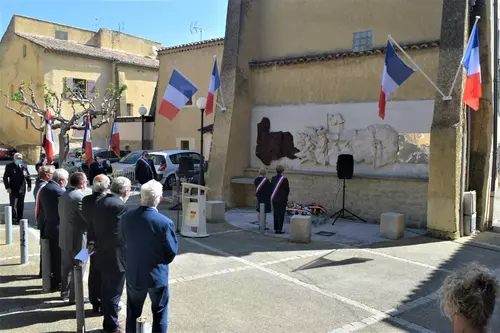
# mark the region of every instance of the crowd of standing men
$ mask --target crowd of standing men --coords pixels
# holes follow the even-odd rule
[[[146,297],[149,293],[152,305],[153,321],[153,332],[166,332],[168,324],[168,303],[169,299],[168,278],[168,266],[177,254],[178,245],[173,222],[158,211],[157,207],[162,198],[163,186],[153,179],[142,184],[140,196],[141,205],[137,208],[129,211],[125,205],[131,194],[131,181],[124,177],[117,177],[112,181],[105,174],[98,174],[92,180],[92,194],[83,196],[88,182],[85,173],[77,172],[70,176],[65,169],[57,169],[52,165],[41,165],[38,170],[39,174],[34,190],[36,206],[35,215],[41,238],[48,241],[50,249],[50,265],[51,291],[60,291],[61,298],[69,304],[75,304],[75,291],[73,273],[74,265],[81,265],[84,271],[87,263],[73,259],[83,249],[88,248],[89,253],[94,253],[90,258],[89,289],[89,300],[93,307],[93,312],[103,313],[103,332],[124,332],[118,321],[119,305],[125,282],[127,286],[127,313],[126,332],[136,332],[136,319],[140,317]],[[31,188],[31,180],[26,167],[20,161],[8,165],[4,177],[4,183],[11,196],[15,222],[22,218],[22,211],[14,200]],[[143,161],[138,161],[143,164],[138,168],[152,173]],[[22,156],[16,156],[15,161],[22,160]]]

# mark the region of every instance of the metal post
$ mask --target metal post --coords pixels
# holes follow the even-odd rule
[[[23,218],[20,222],[20,248],[21,264],[28,264],[28,234],[27,236],[28,230],[28,220]]]
[[[149,333],[147,319],[146,317],[138,317],[136,321],[136,333]]]
[[[204,138],[203,140],[204,134],[204,113],[205,109],[200,109],[201,113],[201,128],[200,130],[201,134],[200,143],[201,141],[200,153],[201,157],[200,164],[200,170],[199,185],[205,186],[204,171],[204,162],[205,164],[204,157]]]
[[[40,258],[42,262],[42,285],[44,293],[51,293],[51,264],[50,247],[50,243],[49,239],[45,239],[41,238],[41,256]]]
[[[83,284],[83,279],[82,264],[79,260],[78,262],[74,267],[74,280],[75,296],[76,308],[77,330],[78,333],[84,333],[85,331],[84,295]]]
[[[141,135],[141,149],[144,150],[145,150],[144,139],[144,115],[141,115],[141,125],[142,123],[141,128],[142,126]]]
[[[265,233],[265,222],[266,218],[265,205],[264,203],[260,203],[259,212],[260,210],[259,217],[259,221],[260,233],[263,234]]]
[[[6,237],[6,244],[8,245],[12,243],[12,207],[10,206],[6,206],[4,209],[5,226],[6,234],[5,239]]]

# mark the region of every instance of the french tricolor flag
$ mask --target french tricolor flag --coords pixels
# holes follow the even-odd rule
[[[386,103],[392,93],[408,79],[415,71],[410,67],[405,64],[397,54],[390,41],[388,41],[387,46],[386,53],[384,70],[382,78],[382,83],[379,104],[379,117],[383,119],[385,118],[385,111]]]
[[[180,111],[194,95],[198,89],[194,84],[176,69],[174,69],[168,85],[165,91],[159,110],[159,114],[171,120],[173,120]]]
[[[52,164],[54,156],[54,140],[51,123],[51,113],[49,109],[47,107],[46,112],[46,118],[45,133],[42,146],[43,146],[46,155],[47,163],[48,165]]]
[[[91,118],[90,113],[87,117],[85,128],[84,136],[83,140],[82,151],[85,151],[86,158],[86,162],[89,167],[93,160],[92,139],[92,132],[91,134],[92,128]]]
[[[463,103],[467,105],[476,111],[479,109],[479,100],[482,95],[481,76],[479,41],[478,28],[476,23],[470,36],[463,62],[465,68],[467,73],[467,77],[463,97]]]
[[[214,65],[210,81],[208,94],[207,99],[206,108],[205,113],[206,111],[206,115],[208,115],[214,112],[214,98],[215,92],[220,86],[220,79],[217,64],[217,60],[215,56],[214,58]]]
[[[110,143],[110,147],[111,149],[117,157],[120,157],[120,137],[118,123],[116,117],[117,116],[113,116],[114,120],[112,126],[111,136]]]

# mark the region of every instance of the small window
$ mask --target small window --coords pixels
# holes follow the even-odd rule
[[[27,55],[27,46],[25,45],[23,45],[23,57],[26,57]]]
[[[158,155],[150,154],[150,158],[153,162],[154,165],[161,165],[165,163],[165,159],[164,156],[160,155]]]
[[[127,116],[133,116],[133,104],[127,103]]]
[[[56,30],[55,34],[55,38],[57,39],[64,40],[68,40],[68,32]]]
[[[181,140],[180,145],[181,146],[180,149],[183,150],[187,150],[191,149],[189,147],[189,141],[185,140]]]
[[[173,154],[175,155],[170,155],[169,158],[172,164],[177,165],[179,164],[179,160],[182,155],[180,154]]]
[[[81,79],[73,78],[73,87],[75,94],[80,94],[78,95],[82,98],[87,98],[87,80]]]
[[[353,51],[359,52],[368,50],[372,49],[372,32],[370,29],[369,31],[355,32],[353,34]]]

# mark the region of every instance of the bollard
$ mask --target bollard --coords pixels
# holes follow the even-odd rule
[[[28,220],[23,218],[20,222],[20,248],[21,264],[28,264]]]
[[[266,215],[265,210],[265,205],[264,203],[260,203],[259,212],[260,210],[260,218],[259,223],[260,233],[263,234],[265,233],[265,219]]]
[[[81,261],[77,261],[78,263],[74,265],[74,270],[73,275],[74,281],[75,295],[76,311],[77,333],[84,333],[85,331],[84,295],[83,282],[83,278],[82,265]]]
[[[47,293],[51,293],[51,264],[50,247],[50,243],[49,239],[45,239],[41,238],[41,255],[40,259],[42,263],[42,283],[43,291]]]
[[[4,209],[5,228],[6,236],[5,235],[7,245],[12,244],[12,207],[7,205]]]
[[[147,321],[147,317],[138,317],[136,321],[136,333],[150,333],[149,325],[148,325]]]

